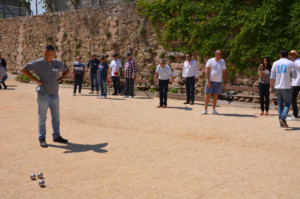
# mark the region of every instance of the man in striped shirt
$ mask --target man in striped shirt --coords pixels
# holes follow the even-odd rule
[[[122,97],[128,97],[129,94],[129,98],[133,98],[134,94],[134,81],[136,78],[136,66],[135,62],[132,58],[130,53],[127,53],[126,57],[125,70],[124,74],[125,80],[124,92],[124,96]]]

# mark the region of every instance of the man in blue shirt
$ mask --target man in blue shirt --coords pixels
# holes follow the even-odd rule
[[[52,134],[54,142],[67,143],[68,141],[60,136],[60,126],[59,103],[59,95],[58,97],[59,83],[70,72],[66,65],[59,61],[54,58],[55,54],[55,50],[53,46],[49,45],[45,47],[44,58],[38,59],[30,63],[25,65],[21,70],[22,73],[32,80],[38,84],[36,90],[38,93],[37,99],[38,105],[38,117],[39,135],[38,135],[41,147],[48,147],[48,146],[45,140],[46,138],[46,125],[47,112],[48,108],[50,108],[52,120],[52,124],[53,132]],[[29,72],[32,71],[38,76],[38,79]],[[62,76],[59,77],[60,72],[62,72]]]
[[[99,94],[99,85],[97,79],[97,74],[98,66],[100,63],[98,59],[96,58],[97,56],[95,52],[94,54],[93,52],[92,57],[89,61],[87,65],[87,68],[89,68],[90,74],[91,88],[91,92],[88,94],[94,94],[94,82],[95,82],[97,94]]]
[[[82,58],[83,57],[79,56],[77,57],[77,61],[73,63],[73,73],[74,85],[74,89],[73,93],[74,97],[76,95],[77,85],[79,86],[79,95],[81,95],[81,92],[82,84],[85,74],[85,66],[82,62]]]
[[[98,67],[98,76],[99,82],[101,93],[99,97],[99,98],[103,98],[103,99],[107,98],[107,84],[109,84],[110,83],[108,79],[109,72],[109,68],[107,63],[105,63],[105,58],[103,57],[100,58],[100,63]]]

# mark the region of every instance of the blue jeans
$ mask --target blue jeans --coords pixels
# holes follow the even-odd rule
[[[101,92],[101,96],[107,96],[107,87],[106,80],[103,80],[99,79],[100,90]]]
[[[195,77],[186,77],[185,80],[186,93],[187,99],[186,101],[189,103],[190,101],[193,102],[194,102],[194,98],[195,84]]]
[[[279,119],[286,119],[286,117],[287,117],[291,102],[291,89],[276,89],[276,93],[278,102],[278,111]]]
[[[97,74],[94,74],[90,73],[91,88],[91,91],[94,91],[94,82],[96,82],[96,90],[98,93],[99,89],[99,85],[97,77]]]
[[[5,80],[6,81],[8,77],[6,76],[4,76],[0,81],[0,89],[1,87],[1,83],[4,87],[5,88],[8,86],[5,84]]]
[[[46,124],[47,114],[48,108],[50,108],[52,121],[52,127],[53,131],[52,135],[54,139],[60,136],[60,123],[59,104],[59,96],[57,95],[51,96],[46,94],[42,94],[38,93],[37,101],[38,103],[38,121],[39,133],[38,135],[39,139],[45,139],[46,137]]]

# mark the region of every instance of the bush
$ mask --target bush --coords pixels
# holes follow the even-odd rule
[[[148,89],[148,93],[149,92],[153,93],[157,91],[154,89]]]
[[[178,93],[178,88],[172,88],[171,90],[170,88],[168,92],[171,93]]]

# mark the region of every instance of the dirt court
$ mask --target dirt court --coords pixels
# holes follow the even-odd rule
[[[41,198],[61,199],[66,198],[79,199],[83,198],[112,199],[300,199],[300,121],[287,122],[292,128],[286,129],[280,128],[276,110],[269,111],[277,116],[253,117],[260,110],[252,108],[241,108],[226,106],[218,107],[219,116],[210,115],[202,116],[203,102],[196,102],[194,106],[185,106],[182,101],[168,99],[168,109],[157,109],[158,99],[138,96],[134,99],[127,99],[111,96],[107,99],[98,99],[94,96],[87,96],[88,90],[83,90],[84,96],[72,96],[72,88],[60,87],[61,135],[69,140],[69,144],[53,143],[51,135],[52,131],[50,114],[48,111],[47,128],[47,138],[48,148],[40,148],[37,136],[37,107],[35,85],[20,83],[10,78],[7,82],[9,90],[0,90],[0,148],[0,199]],[[30,173],[44,172],[46,188],[40,188],[37,181],[30,181]]]

